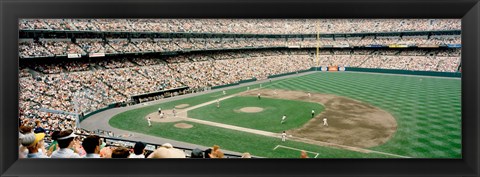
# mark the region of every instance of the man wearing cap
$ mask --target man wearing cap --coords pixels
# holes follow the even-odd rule
[[[46,151],[44,147],[44,141],[45,133],[35,133],[31,132],[26,134],[22,137],[22,145],[26,147],[27,147],[29,154],[28,152],[27,158],[49,158],[43,153]]]
[[[58,144],[60,149],[52,153],[51,158],[80,158],[80,155],[75,152],[72,148],[76,150],[74,147],[78,146],[77,142],[73,140],[76,136],[73,131],[74,130],[69,129],[67,130],[61,131],[58,138],[57,137]]]
[[[96,135],[91,135],[89,136],[83,140],[82,145],[87,154],[86,154],[85,158],[100,158],[100,154],[101,144],[100,137]]]

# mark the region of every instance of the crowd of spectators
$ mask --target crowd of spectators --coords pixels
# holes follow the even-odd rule
[[[201,38],[197,39],[182,39],[178,38],[170,39],[134,39],[130,41],[126,39],[110,39],[106,41],[102,41],[102,39],[84,39],[78,40],[75,44],[66,39],[56,40],[44,40],[36,42],[31,41],[24,41],[20,43],[19,52],[21,58],[34,57],[45,57],[57,55],[77,54],[96,53],[105,53],[109,54],[128,53],[170,52],[177,51],[194,50],[246,48],[255,47],[255,48],[270,47],[300,46],[303,47],[327,47],[345,47],[375,45],[404,45],[408,46],[417,45],[437,45],[460,44],[461,40],[460,36],[434,36],[429,39],[425,36],[421,37],[416,36],[414,37],[381,37],[373,38],[369,37],[361,38],[357,37],[351,38],[322,38],[318,41],[314,38],[307,38],[303,39],[297,38],[292,38],[287,41],[283,38],[276,38],[270,39],[266,38],[226,39],[205,39]]]
[[[105,42],[104,42],[100,39],[96,39],[98,40],[78,40],[77,43],[81,48],[89,53],[105,53]]]
[[[21,66],[19,69],[19,77],[30,77],[33,75],[28,71],[30,70],[26,67]]]
[[[319,61],[314,62],[314,64],[318,62],[320,66],[344,66],[366,68],[398,69],[406,70],[425,71],[453,72],[457,72],[458,67],[460,64],[460,49],[434,50],[422,49],[398,51],[398,50],[385,49],[383,50],[377,50],[367,55],[364,54],[368,52],[353,52],[354,50],[350,53],[346,49],[339,52],[332,52],[336,55],[328,54],[323,54],[319,55]]]
[[[134,63],[130,62],[128,58],[124,57],[122,58],[114,58],[106,60],[102,59],[96,60],[95,64],[104,68],[109,69],[121,68],[137,66]]]
[[[43,45],[41,42],[35,42],[32,40],[28,40],[30,41],[21,41],[19,44],[19,57],[23,58],[42,57],[49,57],[53,56]]]
[[[18,152],[19,158],[53,158],[57,159],[66,158],[142,158],[252,158],[250,153],[246,152],[241,155],[237,155],[225,154],[218,144],[204,150],[198,148],[192,149],[174,147],[171,143],[155,144],[146,143],[139,141],[131,141],[127,140],[111,139],[109,137],[100,135],[100,131],[89,131],[73,126],[52,128],[47,125],[58,124],[54,121],[50,120],[46,121],[41,119],[32,119],[28,120],[20,120],[19,125]]]
[[[132,40],[132,44],[135,46],[136,46],[143,52],[156,52],[165,51],[158,45],[157,44],[154,40],[146,39],[138,39],[136,40]]]
[[[446,36],[442,35],[443,36],[432,36],[428,43],[430,44],[432,43],[437,45],[452,44],[461,44],[461,36],[457,35]]]
[[[116,39],[114,40],[110,39],[108,43],[114,50],[123,53],[137,53],[141,51],[141,50],[132,43],[129,41],[125,39]],[[115,53],[117,53],[113,51],[111,52],[107,49],[107,53]]]
[[[231,52],[210,52],[203,55],[197,54],[174,56],[163,58],[147,57],[144,62],[142,58],[127,59],[123,58],[85,62],[75,61],[34,65],[38,67],[21,67],[20,90],[20,118],[36,118],[45,116],[39,109],[46,109],[72,113],[87,113],[105,107],[110,104],[128,100],[130,96],[186,86],[192,89],[203,89],[215,86],[235,83],[241,80],[256,78],[260,80],[272,75],[295,72],[309,69],[314,66],[344,66],[368,68],[400,69],[430,71],[456,72],[460,63],[460,49],[438,50],[430,50],[425,49],[400,51],[394,50],[358,51],[345,49],[340,51],[331,49],[318,55],[318,61],[314,50],[279,50]],[[44,73],[35,76],[26,74],[32,72]],[[97,69],[90,69],[91,66],[97,66]]]
[[[143,56],[145,57],[133,57],[131,61],[136,64],[142,66],[154,65],[163,64],[166,62],[159,57],[149,57]]]
[[[461,30],[461,19],[19,19],[19,28],[22,30],[62,30],[85,31],[106,31],[143,32],[184,32],[207,33],[233,33],[237,34],[241,33],[250,34],[316,34],[317,32],[324,33],[351,33],[374,32],[426,31],[439,30]]]

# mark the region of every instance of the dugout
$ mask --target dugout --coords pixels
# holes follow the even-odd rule
[[[130,97],[133,102],[137,104],[140,103],[149,101],[156,100],[159,98],[164,98],[173,97],[173,96],[186,94],[189,87],[187,86],[183,86],[185,87],[181,87],[172,89],[163,90],[154,92],[145,93],[136,95],[134,95]]]

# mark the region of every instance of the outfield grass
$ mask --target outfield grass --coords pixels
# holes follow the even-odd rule
[[[304,76],[275,81],[270,84],[263,84],[265,88],[306,91],[339,95],[366,102],[390,112],[395,118],[398,124],[397,131],[392,138],[384,144],[370,149],[394,154],[419,158],[461,158],[461,80],[453,79],[390,75],[340,72],[332,73],[318,72]],[[172,123],[154,123],[154,127],[146,129],[146,123],[143,118],[148,114],[155,111],[160,106],[165,109],[169,109],[176,105],[185,104],[194,105],[214,100],[219,97],[220,91],[213,93],[129,111],[114,116],[110,121],[111,126],[118,128],[206,146],[218,144],[226,149],[239,152],[249,151],[254,155],[268,157],[292,157],[291,151],[272,151],[274,147],[281,143],[279,138],[274,138],[192,123],[195,127],[191,129],[180,129],[174,128]],[[288,141],[283,145],[291,147],[320,153],[319,157],[337,158],[342,157],[352,158],[361,157],[389,157],[383,155],[358,153],[350,151],[316,146],[302,143]],[[227,95],[244,91],[246,87],[226,91]],[[256,86],[250,86],[251,90]]]
[[[396,119],[398,126],[397,132],[387,143],[371,149],[414,157],[443,158],[461,158],[461,80],[459,79],[391,75],[358,73],[340,73],[317,73],[297,78],[288,79],[266,87],[271,88],[293,90],[299,90],[340,95],[366,102],[381,108],[391,113]]]
[[[222,123],[272,132],[282,132],[282,131],[300,127],[311,119],[311,110],[315,109],[317,114],[324,110],[323,106],[317,103],[313,103],[300,101],[279,99],[263,98],[259,100],[257,97],[245,96],[238,96],[221,101],[221,105],[218,109],[216,103],[188,111],[188,117]],[[262,112],[254,113],[249,113],[239,112],[238,110],[244,107],[260,107],[264,109]],[[282,115],[287,115],[286,121],[282,124],[280,124]]]

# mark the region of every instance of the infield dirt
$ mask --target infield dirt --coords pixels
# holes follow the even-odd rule
[[[379,108],[363,102],[340,96],[325,94],[312,93],[310,98],[306,92],[296,91],[276,90],[276,95],[273,90],[263,89],[253,91],[245,92],[239,95],[250,96],[256,96],[259,92],[263,97],[281,99],[296,100],[319,103],[325,106],[325,110],[313,118],[302,127],[297,129],[289,130],[286,133],[298,137],[325,142],[357,147],[366,148],[380,145],[384,143],[393,136],[397,128],[397,124],[395,118],[389,113]],[[327,118],[328,126],[323,126],[323,118]],[[312,110],[303,110],[309,112]]]

